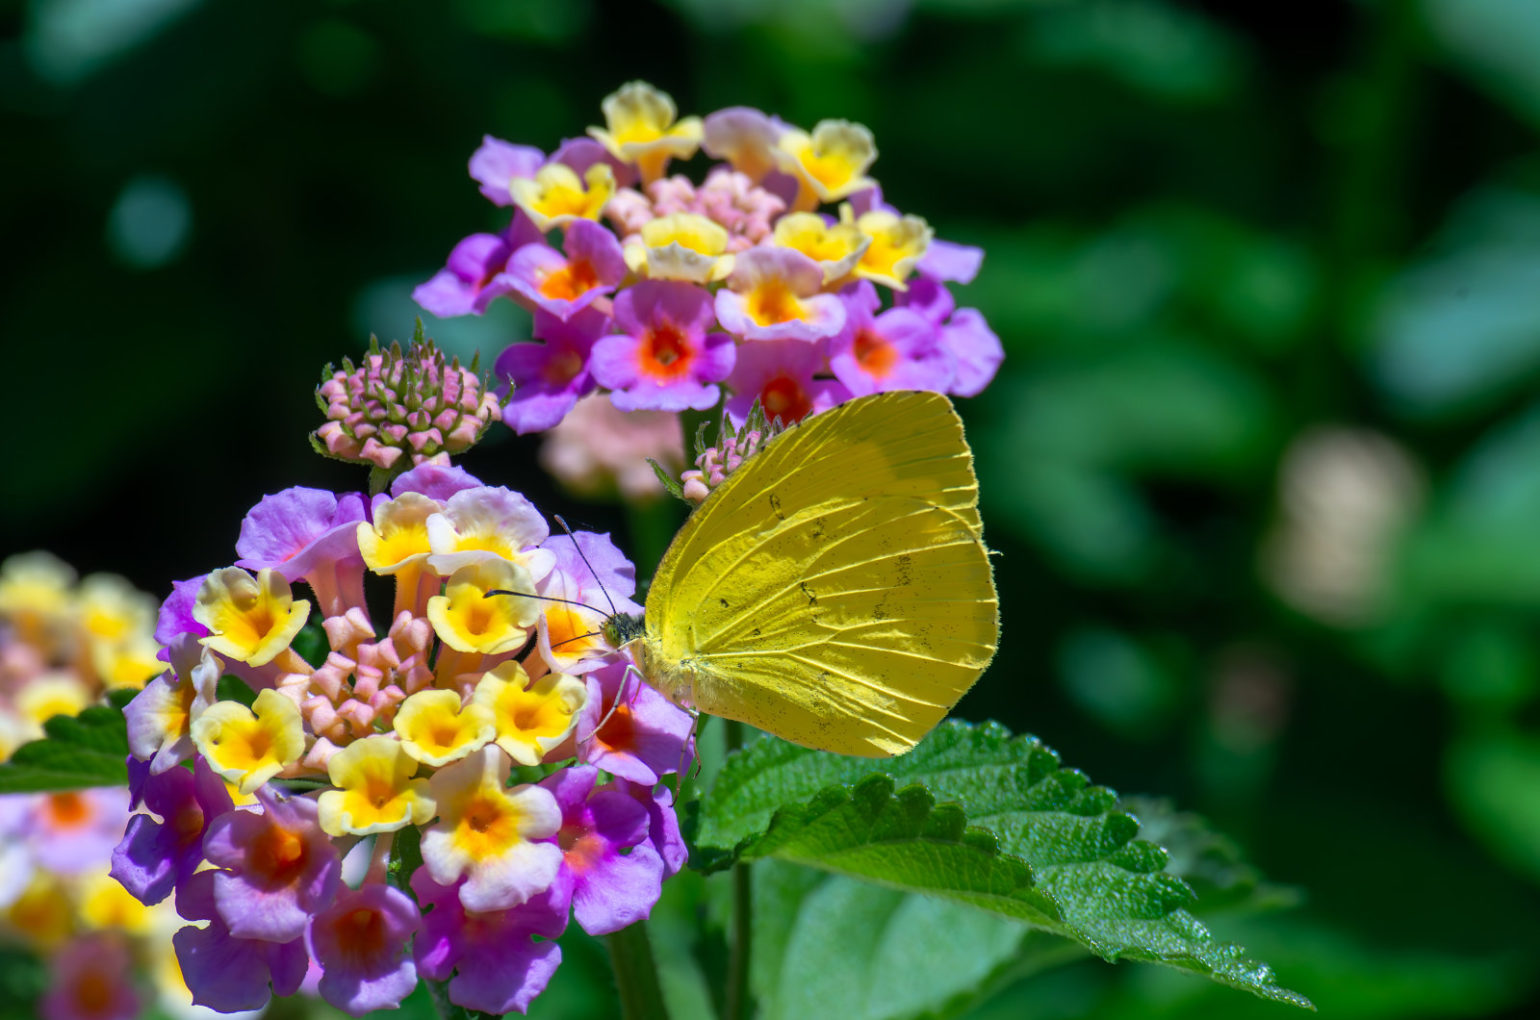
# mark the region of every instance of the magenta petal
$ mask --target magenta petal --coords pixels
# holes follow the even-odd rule
[[[955,301],[949,290],[939,279],[922,273],[915,276],[908,283],[908,289],[895,295],[895,306],[914,309],[936,324],[944,323],[952,314],[955,307]]]
[[[309,929],[309,950],[323,969],[317,990],[328,1003],[356,1017],[372,1010],[396,1008],[417,984],[417,970],[406,945],[420,925],[420,914],[412,898],[392,887],[375,883],[341,893],[331,907],[315,916]]]
[[[981,248],[936,239],[932,239],[916,267],[921,272],[942,281],[948,281],[966,284],[972,282],[980,269],[984,253]]]
[[[302,940],[274,943],[232,937],[220,920],[213,919],[204,928],[184,927],[173,936],[173,942],[183,974],[195,1004],[226,1013],[264,1008],[273,993],[283,997],[293,994],[303,980],[307,969],[308,957]]]
[[[641,343],[635,336],[621,334],[603,337],[594,344],[590,368],[594,378],[602,386],[611,390],[623,390],[637,383],[636,353]]]
[[[617,855],[605,867],[592,870],[574,887],[572,903],[574,917],[585,932],[591,935],[610,934],[648,917],[661,894],[664,865],[656,851],[649,843],[639,843],[626,856]]]
[[[439,502],[445,502],[457,492],[483,486],[482,482],[461,468],[454,466],[424,463],[407,471],[395,479],[391,485],[390,494],[393,498],[408,492],[419,493]]]
[[[360,558],[354,536],[357,523],[364,518],[364,507],[360,498],[339,500],[333,492],[296,486],[262,498],[243,520],[235,549],[239,555],[236,565],[255,571],[267,568],[277,569],[288,581],[298,580],[308,572],[317,556]]]
[[[965,308],[957,311],[942,331],[942,344],[954,359],[955,371],[949,392],[961,396],[973,396],[983,391],[993,378],[1004,358],[1003,347],[999,338],[988,326],[981,313],[974,309]]]
[[[477,303],[485,283],[502,270],[513,249],[506,238],[490,234],[475,234],[462,239],[451,251],[445,268],[428,281],[414,290],[412,299],[429,312],[439,318],[478,313]]]
[[[156,642],[169,647],[178,635],[186,633],[202,638],[209,635],[209,631],[193,617],[193,609],[198,591],[206,578],[206,574],[172,583],[172,593],[161,605],[154,635]],[[161,658],[169,659],[169,654],[163,650]]]
[[[468,168],[470,176],[480,184],[481,193],[497,205],[506,206],[514,204],[508,187],[514,177],[533,178],[545,159],[541,151],[533,147],[512,144],[487,134],[480,146],[470,158]]]

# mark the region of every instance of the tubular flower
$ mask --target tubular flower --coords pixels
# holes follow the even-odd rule
[[[694,154],[701,141],[702,125],[698,116],[677,120],[677,110],[671,97],[644,82],[634,80],[604,99],[601,105],[606,121],[606,128],[589,127],[588,132],[620,161],[637,165],[644,181],[651,181],[662,174],[670,158],[686,159]]]
[[[561,813],[551,793],[539,787],[523,786],[507,789],[508,759],[494,748],[486,748],[436,773],[430,782],[439,812],[439,821],[425,832],[421,841],[424,864],[435,881],[448,886],[466,877],[459,896],[466,909],[477,912],[512,908],[550,887],[561,864],[561,850],[548,841],[560,827]]]
[[[288,583],[276,570],[262,569],[256,577],[237,566],[211,572],[198,592],[192,616],[211,632],[201,642],[217,653],[255,667],[265,665],[287,648],[308,617],[310,602],[303,600],[294,600]]]
[[[514,179],[510,184],[509,190],[514,202],[529,218],[542,234],[582,219],[597,220],[617,187],[613,172],[606,163],[596,163],[589,167],[581,179],[569,166],[559,163],[548,163],[537,172],[533,179]]]
[[[498,734],[493,712],[480,703],[462,704],[460,695],[450,690],[426,690],[413,695],[404,701],[394,719],[394,730],[405,753],[420,762],[435,767],[443,766],[462,758],[486,745]]]
[[[221,701],[207,708],[191,725],[191,738],[206,761],[227,781],[238,784],[241,793],[250,794],[286,768],[295,764],[305,752],[305,742],[299,709],[293,702],[275,691],[265,690],[258,694],[251,709],[235,701]]]
[[[841,206],[841,221],[857,229],[871,241],[854,270],[856,275],[901,290],[906,289],[905,280],[923,257],[934,233],[922,218],[910,215],[901,216],[889,210],[875,210],[856,216],[849,205]]]
[[[523,566],[500,559],[487,559],[460,567],[446,582],[445,594],[431,597],[427,604],[428,617],[441,641],[454,650],[494,655],[514,651],[525,645],[539,612],[534,600],[511,595],[488,598],[487,593],[494,590],[534,593],[534,581]]]
[[[484,676],[475,689],[473,705],[492,717],[496,744],[520,765],[536,765],[571,734],[588,696],[587,688],[581,680],[567,674],[549,673],[532,683],[519,663],[507,663]]]
[[[734,259],[727,251],[730,236],[725,228],[706,216],[687,211],[652,219],[643,225],[639,233],[628,239],[625,251],[626,261],[631,270],[656,280],[678,280],[699,284],[716,282],[726,278],[732,270]]]
[[[319,823],[322,830],[332,836],[367,835],[398,830],[409,824],[421,825],[433,817],[434,805],[427,793],[427,780],[413,778],[419,764],[398,740],[382,735],[368,737],[350,744],[328,760],[329,778],[336,789],[323,792],[318,799]]]
[[[728,335],[708,331],[714,321],[711,297],[706,291],[682,282],[642,281],[616,298],[614,317],[624,333],[603,337],[594,346],[593,365],[595,379],[612,390],[612,403],[621,411],[706,409],[718,402],[719,390],[715,384],[726,377],[732,368],[734,347]]]
[[[716,315],[726,330],[751,340],[774,340],[789,339],[812,341],[833,335],[844,325],[844,309],[836,295],[822,293],[824,274],[819,264],[800,252],[787,248],[755,248],[739,256],[727,288],[718,292],[716,298]]]
[[[824,120],[817,124],[811,134],[797,129],[788,129],[779,136],[775,156],[781,169],[797,178],[802,189],[802,196],[815,196],[817,201],[826,203],[836,201],[873,186],[876,182],[864,175],[878,155],[871,131],[861,125],[843,120]],[[799,203],[810,209],[815,204],[810,197],[803,197]]]

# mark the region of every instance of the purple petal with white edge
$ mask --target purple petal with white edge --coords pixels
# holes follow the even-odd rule
[[[964,284],[972,282],[981,266],[984,253],[982,248],[954,243],[932,238],[923,256],[916,264],[918,271],[942,281],[958,282]]]
[[[838,295],[822,294],[799,299],[805,313],[804,317],[765,325],[756,322],[749,312],[746,296],[724,288],[716,293],[715,310],[719,322],[729,333],[755,342],[788,340],[809,343],[837,334],[845,324],[845,307]]]
[[[655,784],[660,776],[687,768],[693,759],[694,718],[641,680],[623,661],[586,674],[589,696],[577,724],[579,759],[617,776],[648,785]],[[616,720],[623,712],[608,713],[624,683],[624,710],[628,718]],[[610,717],[601,728],[599,724],[607,713]]]
[[[918,312],[938,325],[945,322],[954,312],[955,301],[949,289],[935,277],[921,273],[908,280],[908,290],[895,293],[895,306],[910,308]]]
[[[394,499],[407,492],[415,492],[442,503],[458,492],[469,489],[482,487],[483,483],[463,469],[456,466],[425,463],[407,471],[396,478],[391,485],[390,494]]]
[[[169,662],[169,647],[177,635],[185,633],[201,638],[209,635],[209,630],[192,616],[198,590],[208,575],[200,575],[186,580],[172,582],[172,593],[162,604],[159,611],[154,637],[157,643],[163,646],[160,657]]]
[[[529,146],[517,145],[486,135],[481,145],[470,158],[468,168],[470,176],[479,183],[481,193],[496,205],[507,206],[514,204],[508,186],[513,178],[533,178],[545,159],[544,154],[538,149]]]
[[[609,165],[615,177],[617,187],[627,187],[636,180],[636,170],[631,165],[618,160],[602,145],[589,137],[578,137],[564,140],[553,153],[549,161],[569,166],[581,179],[593,164],[601,162]]]
[[[993,378],[1004,357],[1003,346],[999,338],[989,327],[979,311],[968,307],[957,311],[942,331],[942,344],[954,359],[955,370],[949,393],[960,396],[974,396],[983,391]]]
[[[823,286],[823,271],[820,264],[806,255],[794,249],[761,245],[744,251],[737,256],[728,283],[732,290],[741,292],[746,291],[766,280],[780,278],[788,284],[794,294],[799,296],[818,294]]]
[[[408,942],[422,923],[417,906],[407,894],[383,884],[373,883],[341,893],[330,908],[316,915],[309,928],[307,941],[313,958],[323,967],[317,991],[325,1001],[355,1017],[376,1009],[394,1009],[417,986],[417,967],[408,953]]]

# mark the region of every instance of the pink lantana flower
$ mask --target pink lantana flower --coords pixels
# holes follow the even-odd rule
[[[856,396],[892,390],[931,390],[945,392],[953,376],[952,358],[941,345],[938,327],[919,312],[905,308],[894,308],[876,315],[881,302],[872,283],[862,280],[847,288],[842,294],[846,309],[846,325],[830,344],[830,366],[834,375]]]
[[[716,294],[716,314],[724,329],[747,340],[788,340],[813,341],[834,335],[844,326],[845,308],[837,296],[822,293],[824,273],[819,263],[798,251],[779,247],[756,247],[739,254],[726,288]]]
[[[502,420],[520,434],[544,431],[553,427],[563,420],[582,396],[594,389],[590,360],[594,343],[608,322],[603,313],[587,308],[564,321],[542,310],[535,313],[533,336],[545,343],[517,343],[509,346],[498,356],[494,369],[495,376],[512,383],[512,393],[502,412]]]
[[[720,392],[717,383],[726,378],[733,368],[735,349],[730,336],[707,332],[714,320],[710,294],[682,281],[641,281],[616,297],[613,318],[624,333],[601,338],[594,346],[592,368],[596,381],[612,391],[613,406],[622,411],[645,410],[682,411],[687,409],[708,410],[716,404]]]
[[[562,825],[556,837],[564,858],[554,887],[559,904],[570,902],[579,925],[591,935],[609,934],[647,917],[661,893],[664,865],[648,838],[650,825],[647,809],[627,793],[610,786],[594,789],[598,771],[594,766],[582,765],[562,770],[541,782],[555,797],[562,810]]]
[[[564,254],[543,243],[531,243],[520,248],[509,261],[505,272],[498,275],[484,291],[480,299],[482,307],[497,294],[511,292],[520,296],[531,309],[540,309],[561,320],[566,320],[618,286],[627,274],[627,267],[620,243],[608,229],[591,220],[578,220],[569,225],[563,241]]]
[[[475,233],[459,241],[452,250],[444,268],[413,290],[412,297],[426,311],[441,318],[480,313],[484,310],[483,292],[505,268],[509,259],[517,249],[539,238],[539,233],[521,212],[502,234]]]
[[[545,155],[537,148],[510,143],[486,134],[481,145],[470,158],[468,168],[471,177],[478,182],[482,194],[496,205],[509,206],[515,204],[508,187],[514,178],[533,178],[545,161]]]
[[[576,735],[579,758],[616,776],[652,787],[662,775],[687,769],[693,759],[693,718],[653,688],[640,682],[626,663],[616,663],[586,674],[589,696],[577,724]]]
[[[734,371],[727,382],[733,394],[726,403],[727,413],[739,424],[746,419],[754,402],[759,401],[769,419],[788,425],[848,399],[851,391],[840,381],[814,378],[825,362],[825,344],[788,340],[747,344],[739,353]]]
[[[307,939],[311,955],[324,969],[317,986],[322,999],[356,1017],[377,1009],[394,1009],[417,986],[417,970],[406,945],[422,923],[417,905],[404,892],[380,883],[365,883],[360,889],[343,891],[330,908],[313,917]]]

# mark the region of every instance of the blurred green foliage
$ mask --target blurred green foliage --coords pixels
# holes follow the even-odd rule
[[[1008,345],[1006,368],[987,394],[965,403],[1001,585],[1004,636],[1000,658],[960,711],[1038,734],[1102,781],[1204,813],[1272,879],[1304,892],[1291,913],[1211,919],[1334,1017],[1523,1017],[1540,1007],[1540,699],[1540,159],[1540,6],[1527,0],[1321,0],[1278,6],[1231,0],[675,0],[665,3],[349,0],[31,0],[0,11],[0,108],[6,138],[0,224],[14,254],[0,287],[5,338],[4,411],[12,453],[0,484],[0,547],[51,549],[84,570],[117,570],[151,592],[229,560],[240,517],[261,495],[295,483],[344,488],[362,481],[307,452],[319,366],[412,329],[411,285],[429,276],[460,235],[500,223],[463,171],[483,132],[548,149],[597,120],[600,97],[637,76],[670,90],[686,113],[753,104],[805,125],[829,115],[866,121],[883,151],[874,170],[894,204],[929,217],[941,237],[986,247],[985,271],[960,301],[981,308]],[[1030,938],[971,1017],[1240,1019],[1282,1008],[1155,969],[1048,959]],[[627,529],[617,511],[566,499],[534,467],[534,443],[499,433],[466,466],[588,526]],[[717,945],[677,950],[696,911],[721,916],[708,881],[679,881],[655,924],[671,998],[694,996]],[[576,937],[537,1015],[604,1016],[607,963],[601,946]],[[428,324],[451,351],[493,353],[526,326],[506,309],[488,318]],[[5,958],[5,989],[33,982]]]

